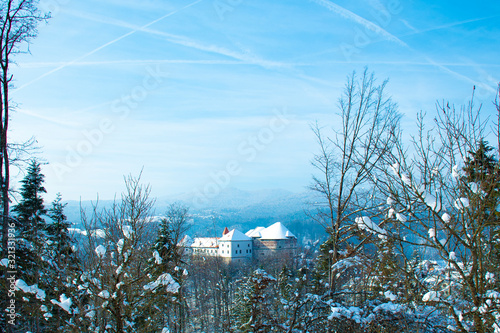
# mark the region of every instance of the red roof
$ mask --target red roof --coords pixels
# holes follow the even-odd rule
[[[229,231],[227,227],[226,226],[223,232],[223,236],[227,234],[228,232],[229,234]]]

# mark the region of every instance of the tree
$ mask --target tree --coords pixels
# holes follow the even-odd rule
[[[28,168],[27,173],[22,181],[22,185],[20,193],[21,197],[19,202],[13,209],[15,216],[14,220],[16,225],[17,237],[16,261],[19,278],[27,284],[42,288],[47,287],[50,282],[48,278],[48,259],[45,240],[47,239],[46,226],[44,216],[47,212],[44,205],[43,194],[47,192],[44,186],[44,176],[41,171],[40,163],[33,159]],[[22,316],[30,320],[23,320],[22,327],[34,332],[39,332],[43,326],[40,320],[44,314],[40,311],[44,297],[36,297],[40,295],[26,295],[30,302],[17,303],[24,305],[18,309]]]
[[[58,331],[64,328],[67,321],[71,320],[71,315],[65,306],[59,306],[61,298],[66,300],[77,295],[77,285],[73,282],[79,277],[78,273],[79,259],[76,254],[75,249],[75,240],[70,236],[68,228],[72,225],[67,221],[64,211],[66,204],[62,204],[62,196],[58,192],[56,198],[52,203],[52,207],[48,210],[48,215],[53,221],[47,225],[47,239],[48,273],[48,279],[50,282],[50,287],[47,291],[50,300],[56,300],[51,305],[52,308],[51,313],[54,318],[49,323],[54,331]]]
[[[152,294],[145,307],[144,320],[150,330],[161,331],[164,327],[168,328],[170,332],[184,332],[186,328],[187,315],[188,310],[186,301],[183,290],[185,280],[188,274],[182,259],[184,249],[181,244],[181,240],[188,228],[188,208],[180,204],[171,204],[165,217],[161,219],[156,241],[152,249],[153,257],[149,259],[149,266],[146,271],[152,280],[156,280],[167,273],[172,277],[174,281],[181,286],[175,296],[167,289],[161,289],[157,290]]]
[[[151,258],[156,259],[152,249],[156,232],[153,207],[155,202],[150,197],[150,187],[141,184],[140,179],[129,176],[125,180],[126,190],[122,195],[120,201],[115,201],[110,208],[100,209],[95,204],[90,215],[82,211],[82,218],[86,231],[79,255],[81,259],[80,296],[71,301],[73,318],[68,324],[68,331],[109,331],[118,333],[129,332],[157,332],[157,323],[148,320],[147,315],[154,312],[155,302],[153,302],[155,293],[164,291],[175,297],[181,287],[167,271],[156,277],[148,272],[148,264]]]
[[[10,71],[10,66],[13,62],[13,56],[18,53],[27,52],[26,47],[32,39],[36,37],[37,33],[37,26],[39,22],[48,20],[49,14],[42,14],[37,7],[38,0],[6,0],[1,2],[0,13],[0,121],[0,185],[2,212],[2,247],[5,251],[7,247],[10,200],[9,194],[10,186],[10,166],[11,162],[10,155],[12,149],[16,150],[19,148],[23,149],[25,145],[12,145],[8,143],[8,138],[9,114],[12,107],[9,93],[12,83],[13,77]]]
[[[341,257],[341,251],[345,251],[355,231],[351,222],[354,216],[373,208],[371,193],[367,193],[367,186],[375,175],[376,165],[381,162],[385,154],[390,151],[393,144],[393,133],[398,130],[400,116],[394,103],[385,94],[386,80],[377,86],[374,75],[365,70],[359,80],[354,72],[348,79],[343,94],[339,101],[340,128],[332,127],[332,134],[324,134],[324,131],[317,123],[313,130],[318,142],[320,152],[314,156],[312,163],[319,173],[313,176],[313,182],[310,188],[319,194],[325,208],[320,208],[315,218],[326,229],[329,239],[322,248],[322,257],[324,264],[330,266],[336,263]],[[335,291],[337,287],[329,268],[326,274],[330,290]],[[362,241],[350,242],[358,247],[349,253],[355,254]]]
[[[275,314],[270,312],[273,299],[272,293],[268,292],[272,289],[271,285],[276,283],[276,279],[270,275],[265,271],[261,269],[257,269],[250,276],[243,279],[236,293],[235,302],[235,307],[232,314],[235,316],[234,329],[239,332],[269,332],[273,331]]]
[[[498,163],[484,139],[488,123],[480,120],[480,108],[475,107],[472,99],[468,106],[458,109],[448,104],[438,104],[437,116],[434,120],[434,128],[427,130],[425,113],[418,114],[417,133],[412,139],[410,149],[406,148],[399,133],[394,149],[387,153],[378,167],[379,173],[375,185],[381,194],[379,201],[384,207],[382,221],[384,235],[397,245],[399,257],[404,264],[399,266],[406,279],[410,280],[422,291],[415,305],[433,307],[441,313],[455,331],[491,332],[494,326],[500,324],[499,303],[495,296],[499,291],[494,277],[498,275],[498,267],[490,264],[494,256],[490,229],[498,227],[498,214],[496,210],[500,202],[498,194]],[[409,269],[412,253],[418,253],[422,260],[415,269]]]
[[[66,216],[64,213],[64,209],[67,204],[62,204],[62,197],[60,193],[57,193],[56,199],[52,202],[52,206],[48,212],[48,216],[52,219],[52,223],[47,225],[47,229],[48,239],[50,242],[49,248],[51,252],[50,258],[54,258],[54,264],[58,271],[62,272],[66,270],[68,266],[74,264],[76,259],[73,251],[74,242],[72,238],[69,234],[68,228],[72,225],[67,220]]]
[[[27,174],[23,180],[20,194],[21,198],[20,202],[12,209],[16,216],[16,229],[20,242],[19,246],[26,252],[26,260],[29,262],[26,267],[21,266],[19,269],[29,280],[25,282],[35,282],[38,276],[36,267],[37,263],[32,260],[40,256],[44,248],[44,242],[46,238],[46,223],[43,216],[47,213],[42,195],[47,192],[43,185],[44,180],[44,176],[41,172],[40,163],[33,159],[27,170]]]
[[[10,165],[33,143],[32,139],[23,144],[12,144],[8,142],[9,115],[12,107],[9,91],[12,84],[13,77],[10,71],[10,65],[13,61],[13,56],[18,53],[27,51],[24,47],[38,34],[36,28],[39,22],[48,19],[49,15],[41,13],[37,7],[38,0],[6,0],[1,2],[0,9],[0,203],[2,227],[1,250],[2,258],[7,257],[9,240],[9,226],[12,225],[10,218],[10,205],[11,199],[9,195],[10,187]],[[2,273],[5,281],[9,273],[6,266]],[[2,295],[8,295],[8,288],[2,288]],[[7,304],[2,302],[2,309]],[[2,317],[6,314],[2,310]],[[17,269],[11,267],[11,271]],[[13,329],[9,325],[8,330]],[[4,296],[1,301],[5,301]]]

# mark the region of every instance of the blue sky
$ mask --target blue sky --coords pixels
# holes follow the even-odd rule
[[[40,157],[49,163],[43,167],[49,199],[58,191],[67,199],[111,198],[123,190],[123,175],[137,175],[143,168],[143,180],[151,184],[155,196],[183,193],[203,193],[208,198],[227,186],[245,189],[281,188],[301,192],[311,181],[310,161],[317,148],[309,126],[316,120],[325,125],[335,125],[337,101],[347,77],[353,70],[360,72],[366,66],[381,80],[389,78],[387,90],[405,116],[403,124],[410,129],[419,110],[434,112],[436,100],[447,100],[458,105],[465,103],[475,84],[477,101],[484,104],[483,113],[491,114],[496,85],[500,80],[500,2],[485,1],[474,4],[463,1],[409,1],[387,0],[348,1],[315,0],[311,1],[207,0],[187,1],[77,0],[44,0],[40,6],[52,11],[53,19],[39,27],[39,35],[30,46],[30,54],[18,54],[14,68],[15,86],[11,94],[18,107],[11,120],[11,140],[20,142],[34,135],[42,148]]]

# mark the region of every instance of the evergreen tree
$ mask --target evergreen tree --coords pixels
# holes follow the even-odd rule
[[[262,269],[256,269],[251,276],[243,279],[241,284],[236,291],[235,300],[235,306],[233,311],[235,331],[242,332],[272,332],[275,325],[276,314],[272,313],[272,306],[274,299],[272,289],[277,280]]]
[[[188,208],[177,204],[172,204],[166,214],[166,217],[161,219],[156,241],[152,249],[153,256],[150,258],[147,270],[152,281],[156,280],[167,273],[182,287],[187,276],[187,270],[183,269],[182,254],[183,249],[180,245],[181,238],[187,229]],[[183,288],[180,288],[175,295],[165,289],[156,291],[152,296],[154,307],[146,306],[147,316],[145,319],[149,328],[160,330],[166,325],[171,332],[184,332],[187,318],[187,306],[185,298],[183,294]]]
[[[52,251],[51,256],[54,260],[58,270],[62,271],[74,260],[73,241],[69,234],[68,228],[72,225],[67,220],[64,210],[66,204],[62,204],[62,198],[60,193],[58,193],[56,198],[52,203],[52,207],[48,210],[48,215],[52,220],[53,222],[47,226],[47,230],[48,238],[50,243],[49,248]]]
[[[36,160],[32,160],[28,168],[26,177],[22,180],[21,195],[21,200],[13,209],[17,221],[16,225],[19,236],[26,242],[26,246],[32,250],[39,251],[42,247],[42,243],[45,238],[44,235],[46,227],[45,221],[43,217],[47,212],[45,208],[42,195],[46,190],[43,185],[44,180],[44,176],[41,172],[40,164]]]
[[[500,272],[500,213],[498,210],[500,203],[500,164],[494,154],[494,149],[483,139],[481,139],[475,151],[469,151],[469,155],[466,159],[464,170],[465,176],[461,178],[463,183],[461,190],[467,195],[477,212],[474,216],[477,227],[481,227],[485,229],[483,240],[484,246],[482,250],[487,254],[488,260],[484,263],[488,271],[498,276]],[[495,281],[496,288],[500,287],[500,281]]]
[[[17,249],[16,253],[18,273],[18,278],[26,283],[34,292],[27,292],[19,296],[19,304],[23,304],[18,310],[24,320],[19,322],[21,329],[36,332],[42,332],[46,324],[42,318],[49,319],[50,315],[44,303],[46,295],[44,291],[50,282],[47,276],[49,259],[46,250],[46,224],[43,216],[47,213],[42,196],[46,191],[43,185],[44,176],[41,172],[40,164],[36,160],[32,160],[27,170],[27,174],[22,181],[21,198],[19,202],[13,209],[15,216],[17,235]]]
[[[479,140],[478,148],[474,151],[469,151],[469,155],[466,159],[464,170],[466,174],[466,180],[470,182],[479,182],[483,186],[487,188],[488,184],[483,183],[493,179],[498,181],[499,175],[499,167],[498,162],[493,153],[493,147],[489,146],[488,142],[483,139]],[[494,186],[499,187],[496,183]]]
[[[52,203],[52,207],[48,210],[48,215],[53,222],[47,225],[47,232],[48,238],[47,242],[48,266],[48,279],[51,287],[47,291],[49,298],[58,301],[62,299],[72,298],[78,295],[77,286],[72,282],[77,278],[78,272],[78,259],[74,250],[74,241],[69,234],[68,228],[71,224],[67,220],[64,210],[66,204],[63,204],[61,194],[57,193],[56,199]],[[64,309],[56,303],[52,308],[51,312],[55,319],[49,322],[53,330],[61,330],[67,321],[71,319],[70,308]]]

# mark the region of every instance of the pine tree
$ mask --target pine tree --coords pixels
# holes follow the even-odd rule
[[[58,192],[56,198],[52,203],[52,207],[48,210],[48,215],[53,222],[47,225],[47,233],[48,237],[47,246],[49,261],[48,260],[49,268],[48,275],[51,286],[48,290],[48,297],[57,300],[74,297],[78,294],[77,288],[73,283],[78,273],[78,259],[74,250],[74,241],[69,234],[68,228],[71,224],[67,220],[64,210],[66,204],[62,204],[62,196]],[[51,312],[56,319],[50,322],[54,330],[60,330],[71,317],[71,310],[62,308],[54,305]]]
[[[22,181],[21,193],[21,199],[17,205],[12,209],[15,214],[16,228],[18,239],[18,269],[21,273],[21,277],[26,283],[31,284],[39,282],[40,269],[42,264],[42,260],[41,256],[44,251],[44,241],[46,238],[46,224],[43,217],[47,212],[44,206],[42,194],[47,192],[43,186],[44,176],[41,172],[40,163],[33,159],[28,168],[26,176]]]
[[[74,242],[69,233],[68,228],[72,225],[67,220],[64,210],[67,204],[62,204],[62,198],[60,193],[57,193],[56,199],[52,202],[52,206],[48,212],[48,216],[52,219],[52,223],[47,225],[47,230],[48,238],[50,243],[49,248],[51,251],[51,257],[53,257],[58,270],[65,270],[75,260],[74,249],[73,251]]]
[[[235,306],[233,312],[234,317],[235,331],[242,332],[272,332],[275,322],[276,314],[272,313],[273,294],[271,288],[278,281],[262,269],[256,269],[251,276],[243,279],[241,284],[236,292],[235,299]]]
[[[499,253],[499,249],[495,247],[495,239],[500,238],[500,214],[497,210],[500,200],[500,165],[493,153],[494,149],[483,139],[481,139],[475,151],[469,151],[469,155],[466,159],[464,168],[465,176],[461,178],[463,183],[461,190],[471,200],[471,204],[476,207],[480,207],[480,216],[477,216],[478,223],[487,229],[487,242],[491,256],[490,261],[495,269],[500,264]]]
[[[44,201],[42,195],[46,190],[43,185],[44,180],[44,176],[41,172],[40,164],[36,160],[32,160],[28,168],[26,177],[22,180],[21,196],[21,200],[13,209],[17,221],[16,225],[19,237],[25,240],[27,247],[38,252],[43,247],[42,243],[46,237],[39,237],[45,234],[46,224],[43,217],[47,212],[44,206]]]
[[[47,213],[42,196],[46,191],[43,185],[44,180],[44,176],[41,172],[40,164],[36,160],[32,160],[27,170],[27,174],[22,181],[21,193],[21,198],[19,202],[13,209],[15,216],[17,235],[17,249],[16,254],[17,258],[18,278],[36,290],[41,290],[41,293],[25,293],[22,297],[17,304],[23,304],[19,311],[23,319],[19,328],[34,332],[38,332],[42,331],[46,321],[42,319],[44,314],[43,308],[46,294],[42,291],[47,287],[49,283],[47,274],[48,270],[48,259],[45,240],[47,239],[46,228],[46,224],[43,216]]]
[[[153,255],[149,261],[147,271],[152,281],[156,280],[161,276],[167,273],[182,287],[187,276],[187,270],[183,269],[182,254],[183,248],[179,245],[182,236],[185,232],[187,228],[188,208],[177,204],[172,204],[166,214],[166,217],[161,219],[156,241],[151,250]],[[147,306],[148,316],[145,320],[148,326],[161,331],[164,322],[171,332],[184,332],[187,318],[187,306],[185,298],[183,294],[183,288],[179,288],[178,292],[172,297],[172,293],[166,290],[158,290],[153,294],[151,303],[155,304],[155,307]]]
[[[466,172],[466,180],[470,182],[480,182],[484,186],[488,185],[483,183],[493,178],[498,180],[499,165],[497,160],[492,153],[493,147],[489,146],[488,142],[483,139],[479,140],[478,148],[474,151],[469,151],[469,155],[466,159],[464,171]]]

